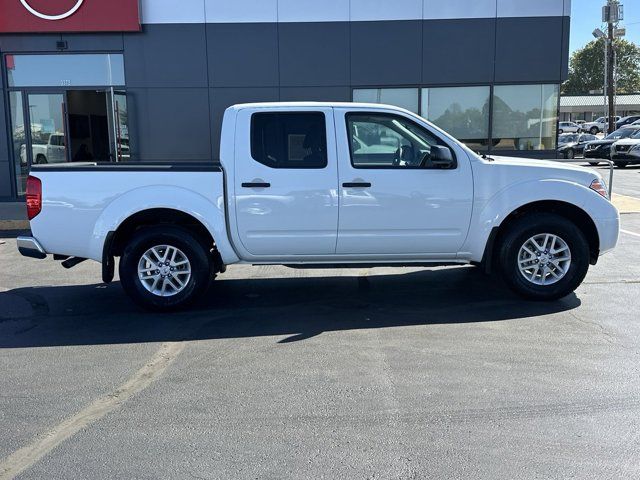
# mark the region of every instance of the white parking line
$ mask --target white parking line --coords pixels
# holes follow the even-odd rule
[[[185,347],[185,342],[165,342],[160,348],[148,361],[145,365],[116,390],[96,400],[85,408],[37,438],[30,444],[16,451],[0,462],[0,479],[12,479],[35,464],[43,457],[62,443],[83,429],[119,407],[133,396],[146,388],[156,380],[176,358]]]
[[[640,234],[635,232],[632,232],[627,230],[621,229],[620,231],[626,234],[634,236],[640,238]]]

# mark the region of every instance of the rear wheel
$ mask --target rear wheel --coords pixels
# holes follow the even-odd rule
[[[506,282],[513,290],[525,297],[536,300],[554,300],[570,294],[581,284],[588,270],[589,262],[589,246],[584,234],[574,223],[559,215],[547,213],[532,213],[515,221],[503,236],[498,257],[501,271]]]
[[[35,162],[37,164],[47,164],[48,162],[46,157],[42,154],[38,154],[36,157]]]
[[[600,165],[598,164],[601,162],[589,162],[589,165],[594,166]]]
[[[627,162],[623,162],[617,161],[613,163],[615,164],[615,166],[619,168],[624,168],[626,167],[628,163]]]
[[[573,149],[569,149],[565,154],[565,158],[568,159],[574,159],[575,155],[574,151]]]
[[[137,232],[125,249],[121,258],[119,268],[121,283],[126,293],[139,305],[145,308],[158,311],[178,309],[189,304],[205,291],[210,282],[211,263],[209,253],[190,231],[177,227],[165,226],[145,228]]]

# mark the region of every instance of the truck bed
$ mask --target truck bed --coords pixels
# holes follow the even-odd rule
[[[31,220],[31,230],[35,237],[41,239],[42,247],[49,253],[101,260],[105,237],[126,219],[138,212],[151,209],[173,209],[186,213],[196,218],[215,233],[226,238],[226,231],[215,232],[225,225],[224,217],[225,205],[222,166],[211,163],[139,163],[114,164],[76,163],[48,165],[33,165],[30,175],[42,179],[42,212]]]

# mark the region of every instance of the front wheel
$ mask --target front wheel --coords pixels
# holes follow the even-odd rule
[[[498,256],[501,271],[506,282],[515,292],[527,298],[535,300],[554,300],[570,294],[581,284],[588,270],[590,253],[588,243],[582,231],[573,223],[564,217],[549,213],[532,213],[517,220],[509,227],[502,239]]]
[[[595,135],[598,133],[599,133],[599,128],[594,126],[595,127],[591,127],[590,131],[589,129],[590,134]]]
[[[120,261],[119,272],[122,285],[126,293],[139,305],[147,309],[159,311],[168,311],[184,307],[193,301],[206,290],[210,280],[211,265],[209,253],[190,231],[177,227],[164,226],[145,228],[137,232],[125,249]]]
[[[568,159],[574,159],[575,155],[574,151],[573,149],[569,149],[565,154],[565,158]]]
[[[627,162],[623,162],[618,161],[614,162],[614,163],[617,168],[625,168],[627,166]]]
[[[589,162],[589,165],[592,166],[598,166],[600,162]]]

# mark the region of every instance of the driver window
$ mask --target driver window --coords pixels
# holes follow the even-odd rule
[[[421,127],[407,119],[397,115],[387,114],[352,113],[347,115],[347,123],[348,133],[351,143],[351,157],[352,165],[356,168],[434,168],[429,161],[431,146],[442,144],[436,137]]]

